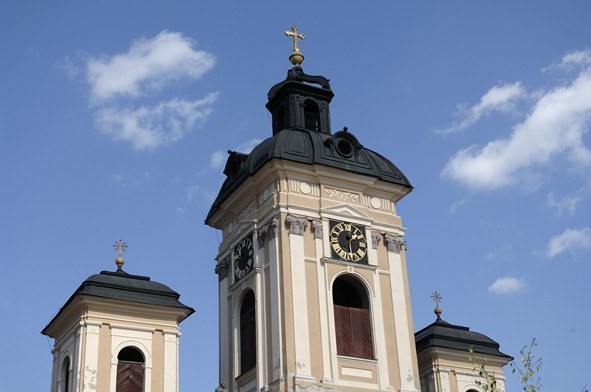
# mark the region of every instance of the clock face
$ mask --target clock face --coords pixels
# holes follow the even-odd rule
[[[345,222],[340,222],[330,221],[330,240],[333,258],[352,262],[367,263],[367,242],[365,236],[365,227]]]
[[[234,248],[233,252],[234,268],[236,281],[242,278],[252,270],[254,263],[254,254],[252,238],[252,234],[251,234],[241,240]]]

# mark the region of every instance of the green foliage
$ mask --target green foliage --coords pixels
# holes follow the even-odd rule
[[[538,374],[542,366],[542,359],[535,356],[534,351],[535,347],[537,347],[537,343],[535,338],[533,338],[530,344],[524,346],[520,351],[519,361],[515,360],[510,362],[510,366],[514,374],[517,373],[520,381],[523,386],[523,392],[539,392],[542,388]]]
[[[478,374],[481,379],[475,380],[476,385],[478,385],[483,391],[488,392],[501,392],[500,388],[498,388],[496,379],[493,374],[489,374],[484,365],[485,364],[479,364],[477,360],[473,356],[474,352],[472,348],[469,349],[471,354],[470,357],[470,361],[474,368],[478,370]]]

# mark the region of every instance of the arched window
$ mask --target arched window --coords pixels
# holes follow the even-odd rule
[[[256,330],[255,307],[255,299],[253,291],[249,291],[243,298],[240,310],[240,368],[241,374],[243,374],[256,366]]]
[[[60,379],[61,389],[58,390],[61,392],[70,392],[71,390],[71,384],[70,375],[71,377],[70,361],[69,357],[65,357],[64,361],[63,361],[60,373]]]
[[[129,346],[122,349],[117,356],[118,360],[116,388],[116,392],[144,392],[144,364],[145,360],[141,351],[134,347]]]
[[[346,356],[373,359],[373,347],[368,294],[363,284],[356,278],[350,275],[341,275],[334,281],[332,290],[333,296],[335,329],[337,345],[337,354]]]
[[[318,106],[315,101],[310,100],[306,100],[304,106],[305,123],[305,127],[310,130],[316,131],[320,131],[320,115]]]

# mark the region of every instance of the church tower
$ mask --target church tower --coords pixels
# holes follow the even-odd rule
[[[489,337],[477,332],[472,331],[467,327],[448,323],[441,318],[442,311],[438,304],[441,299],[438,293],[434,291],[433,298],[436,302],[435,312],[436,316],[436,321],[415,333],[416,347],[419,364],[421,392],[476,392],[480,391],[494,379],[496,391],[506,392],[506,379],[502,367],[514,359],[500,351],[500,345]],[[484,379],[480,372],[482,366],[488,374],[488,380]]]
[[[297,40],[304,37],[294,28],[286,33],[294,38],[294,50],[289,59],[295,66],[288,71],[286,79],[270,89],[266,106],[272,115],[272,136],[262,142],[248,154],[230,152],[224,171],[226,178],[206,218],[206,224],[223,232],[215,270],[219,277],[220,391],[393,391],[410,392],[419,390],[419,377],[406,267],[404,231],[396,204],[413,189],[404,174],[387,158],[363,146],[355,135],[346,128],[335,132],[331,128],[329,105],[334,95],[327,78],[305,74],[301,66],[304,57],[297,47]]]
[[[43,330],[42,334],[54,339],[51,392],[178,392],[178,366],[179,326],[181,322],[195,311],[179,301],[180,295],[165,285],[151,280],[149,277],[129,274],[122,269],[124,262],[122,252],[127,246],[119,240],[115,245],[119,253],[116,262],[118,267],[116,271],[103,271],[85,280]]]

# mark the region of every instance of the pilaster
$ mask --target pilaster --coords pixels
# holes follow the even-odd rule
[[[304,247],[304,240],[303,236],[308,223],[307,218],[291,215],[287,215],[285,222],[289,231],[291,278],[292,297],[293,305],[293,318],[295,346],[295,373],[296,384],[298,379],[307,381],[314,380],[311,375],[310,356],[309,329],[307,302],[307,295]]]
[[[409,331],[409,324],[404,285],[404,275],[402,265],[401,251],[404,245],[404,239],[399,236],[395,236],[391,234],[385,234],[384,238],[384,242],[387,248],[388,261],[391,281],[393,310],[395,325],[395,332],[398,350],[398,359],[400,370],[400,375],[401,385],[400,392],[411,392],[418,391],[415,385],[418,383],[418,375],[413,371],[412,354],[414,341],[410,342],[413,331]]]

